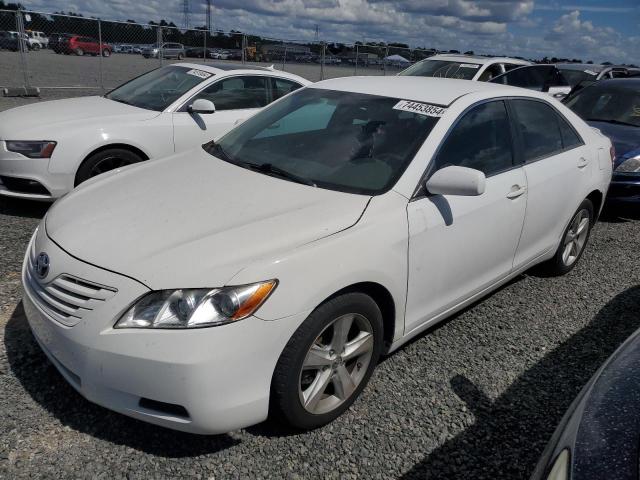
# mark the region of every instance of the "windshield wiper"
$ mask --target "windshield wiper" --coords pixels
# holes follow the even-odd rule
[[[609,123],[618,125],[622,125],[636,127],[640,127],[640,125],[638,125],[628,122],[626,122],[614,119],[606,119],[592,118],[588,118],[587,121],[593,121],[598,122]]]
[[[247,168],[269,175],[277,176],[283,178],[299,183],[315,187],[318,187],[312,180],[302,177],[269,163],[255,164],[248,162],[239,162],[238,164]]]

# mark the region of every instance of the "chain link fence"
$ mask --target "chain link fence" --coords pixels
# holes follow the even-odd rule
[[[204,29],[182,29],[164,22],[146,24],[96,19],[73,15],[55,14],[21,10],[0,10],[0,87],[20,92],[33,87],[56,90],[87,90],[105,92],[134,77],[168,63],[183,61],[199,63],[234,62],[255,65],[274,65],[275,68],[297,74],[313,81],[351,75],[394,75],[414,62],[436,53],[432,50],[421,50],[383,44],[345,43],[275,39],[236,31],[225,32],[221,31],[208,32]]]

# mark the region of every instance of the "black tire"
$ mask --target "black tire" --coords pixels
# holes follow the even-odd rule
[[[76,186],[89,179],[102,173],[118,168],[143,161],[143,158],[129,150],[120,148],[113,148],[100,151],[91,155],[85,159],[77,171],[75,181]]]
[[[78,56],[83,56],[84,54],[84,50],[80,48],[78,48],[74,50],[74,53]]]
[[[38,43],[34,43],[32,47],[33,50],[36,51],[40,50],[41,48],[40,44]]]
[[[181,53],[179,53],[177,57],[178,60],[182,60],[184,57],[185,56]]]
[[[559,245],[553,258],[545,262],[539,266],[539,272],[545,276],[559,276],[567,274],[576,266],[580,259],[586,248],[595,219],[594,208],[592,203],[589,199],[585,199],[580,205],[570,220],[563,234]],[[580,250],[572,263],[568,266],[563,259],[563,255],[565,248],[565,241],[575,218],[584,209],[588,212],[589,221],[585,238]]]
[[[354,292],[338,296],[324,303],[315,309],[299,327],[288,342],[277,363],[272,381],[270,409],[270,416],[294,428],[307,430],[319,427],[331,422],[350,407],[367,384],[379,358],[383,345],[383,323],[380,309],[374,300],[366,294]],[[300,399],[300,386],[303,362],[309,350],[321,333],[339,317],[347,314],[360,314],[369,321],[373,336],[373,347],[371,357],[364,375],[351,395],[332,410],[321,414],[313,414],[306,410]]]
[[[103,49],[102,52],[102,56],[105,57],[110,57],[111,55],[111,51],[108,49]]]

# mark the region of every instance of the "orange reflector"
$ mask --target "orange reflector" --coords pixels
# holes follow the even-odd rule
[[[262,303],[266,300],[277,284],[277,281],[273,280],[268,282],[261,284],[251,296],[243,303],[235,314],[231,318],[234,320],[238,320],[246,317],[250,315],[258,309]]]

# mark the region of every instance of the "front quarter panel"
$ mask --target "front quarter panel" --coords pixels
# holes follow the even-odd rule
[[[406,212],[407,199],[390,190],[387,194],[372,198],[360,221],[350,228],[320,240],[307,244],[279,257],[258,261],[244,269],[229,281],[228,285],[239,285],[276,278],[280,282],[273,294],[257,312],[256,316],[265,320],[274,320],[290,316],[300,312],[312,310],[333,294],[356,283],[367,282],[378,283],[388,290],[393,298],[395,306],[395,321],[394,338],[398,338],[403,334],[405,300],[406,296],[408,232]]]

